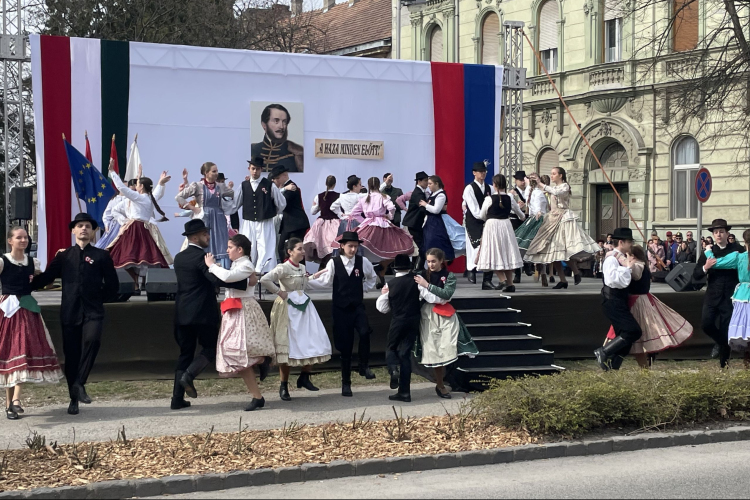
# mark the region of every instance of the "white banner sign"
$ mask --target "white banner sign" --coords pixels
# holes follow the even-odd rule
[[[315,157],[326,159],[352,159],[375,160],[384,160],[384,141],[366,141],[344,140],[322,139],[315,139]]]

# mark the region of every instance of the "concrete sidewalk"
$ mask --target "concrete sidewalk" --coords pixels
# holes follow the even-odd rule
[[[381,420],[394,418],[391,402],[387,396],[396,392],[384,386],[353,387],[354,397],[346,399],[340,395],[340,389],[323,390],[316,392],[293,390],[291,403],[279,401],[278,393],[265,394],[266,408],[253,412],[243,412],[252,397],[241,395],[192,399],[192,408],[175,411],[170,410],[168,399],[137,401],[94,402],[90,405],[80,405],[81,413],[75,417],[66,414],[67,404],[26,409],[26,414],[18,421],[0,420],[0,448],[23,448],[26,437],[33,431],[45,436],[48,443],[55,441],[64,444],[72,442],[74,427],[76,442],[114,440],[124,424],[127,438],[205,433],[214,427],[214,432],[237,432],[240,418],[253,430],[274,429],[296,420],[300,424],[314,425],[339,421],[351,421],[355,411],[358,416],[366,409],[366,418]],[[446,409],[454,414],[468,395],[454,392],[452,400],[441,400],[436,396],[433,383],[421,383],[412,385],[412,402],[395,404],[397,411],[403,410],[403,415],[419,417],[445,414]]]

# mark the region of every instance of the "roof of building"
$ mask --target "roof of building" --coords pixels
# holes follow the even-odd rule
[[[392,25],[391,0],[356,0],[352,5],[348,2],[339,3],[326,12],[322,9],[315,11],[320,22],[325,23],[323,28],[326,33],[326,52],[332,52],[342,49],[388,39],[392,37]]]

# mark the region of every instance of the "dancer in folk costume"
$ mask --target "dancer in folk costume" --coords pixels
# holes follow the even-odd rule
[[[376,375],[369,369],[370,339],[372,331],[367,316],[363,300],[364,293],[375,289],[377,277],[369,259],[356,254],[361,242],[356,232],[344,232],[340,239],[340,255],[329,260],[327,267],[315,274],[316,280],[310,281],[311,285],[316,282],[322,286],[333,287],[332,306],[334,344],[341,356],[342,384],[342,396],[351,397],[351,361],[354,342],[355,329],[359,335],[358,356],[358,373],[368,379],[374,379]]]
[[[330,174],[326,179],[326,190],[314,197],[311,213],[320,215],[305,236],[303,242],[306,257],[310,260],[320,263],[320,269],[325,268],[333,253],[332,243],[338,234],[340,223],[339,215],[332,210],[332,205],[339,198],[340,194],[334,191],[336,184],[336,178]]]
[[[513,175],[513,179],[514,185],[508,194],[514,199],[524,215],[528,215],[528,204],[532,190],[531,185],[531,181],[526,176],[525,170],[518,170]],[[509,216],[514,232],[520,227],[525,219],[519,217],[512,211]],[[521,268],[516,268],[514,274],[513,283],[520,283],[521,279]],[[526,263],[523,267],[531,267],[534,265]]]
[[[63,377],[52,341],[41,314],[41,308],[31,294],[33,277],[41,273],[39,261],[26,253],[29,243],[28,235],[25,229],[19,226],[12,226],[9,231],[7,240],[11,250],[0,258],[0,282],[2,286],[2,295],[0,299],[0,387],[6,388],[6,417],[11,420],[17,420],[24,411],[20,402],[21,383],[56,383]]]
[[[531,191],[527,200],[528,216],[521,226],[514,231],[521,256],[524,257],[533,240],[543,223],[545,214],[549,211],[549,204],[547,196],[539,183],[535,180],[531,178],[530,183]],[[536,264],[536,269],[541,279],[543,287],[548,287],[547,266],[542,264]],[[540,177],[542,184],[548,185],[550,181],[549,176],[544,175]]]
[[[79,402],[87,404],[92,402],[84,388],[100,347],[105,314],[104,303],[114,299],[119,289],[119,283],[116,271],[109,252],[95,247],[89,243],[97,227],[97,223],[89,214],[81,213],[68,225],[75,238],[75,245],[59,252],[49,264],[43,273],[35,276],[31,284],[32,291],[44,288],[58,278],[62,279],[62,299],[60,311],[60,321],[62,326],[63,350],[65,361],[65,373],[71,401],[68,410],[68,414],[75,415],[79,413]]]
[[[331,345],[326,331],[311,299],[304,291],[310,287],[307,273],[302,262],[305,256],[301,239],[291,237],[286,244],[288,259],[263,276],[260,281],[262,286],[272,293],[278,294],[271,312],[270,326],[274,336],[275,349],[280,372],[280,398],[285,401],[291,401],[288,389],[290,366],[302,366],[302,371],[297,380],[297,388],[305,388],[311,391],[319,390],[311,382],[310,377],[313,365],[323,363],[331,358]]]
[[[230,261],[226,253],[228,238],[227,214],[232,211],[234,204],[234,191],[222,182],[218,182],[218,166],[210,161],[201,165],[200,172],[203,177],[200,181],[186,184],[175,197],[177,204],[182,208],[187,208],[188,200],[193,197],[196,206],[203,210],[204,222],[209,229],[211,238],[208,250],[224,267],[230,267]],[[187,169],[183,169],[183,178],[187,181]],[[186,239],[181,250],[186,248],[188,244]]]
[[[204,257],[209,272],[225,283],[231,283],[245,281],[248,285],[246,290],[228,289],[225,300],[221,303],[222,318],[217,347],[216,368],[220,376],[241,376],[252,396],[250,404],[245,407],[245,411],[253,411],[266,405],[257,383],[254,368],[258,365],[261,382],[265,379],[276,356],[272,333],[261,308],[253,296],[254,288],[258,281],[254,266],[248,256],[251,252],[251,245],[246,236],[239,234],[232,237],[228,243],[227,254],[232,262],[230,270],[220,267],[210,253]]]
[[[466,268],[468,272],[468,279],[471,284],[476,284],[476,259],[482,238],[485,222],[481,219],[480,212],[485,199],[492,194],[490,186],[485,183],[487,172],[486,162],[474,162],[473,169],[474,182],[465,187],[463,194],[464,216],[466,239]],[[495,289],[492,283],[493,272],[484,272],[482,286],[483,290]]]
[[[127,211],[129,200],[122,195],[118,194],[111,199],[106,208],[103,214],[104,234],[98,239],[94,245],[96,248],[106,249],[119,234],[121,228],[127,220]],[[132,190],[136,191],[137,179],[132,179],[127,182],[127,186]]]
[[[380,189],[380,191],[391,199],[395,207],[395,211],[392,222],[396,227],[401,227],[402,215],[402,208],[397,202],[398,198],[404,195],[403,190],[393,185],[394,178],[392,173],[384,174]]]
[[[477,268],[485,272],[494,271],[502,283],[494,289],[501,289],[507,292],[515,292],[515,287],[513,283],[513,273],[515,269],[519,269],[523,264],[509,215],[512,211],[521,221],[526,217],[513,198],[506,193],[507,181],[504,175],[498,174],[493,177],[493,185],[496,193],[489,197],[485,198],[481,209],[480,216],[486,222],[483,230],[482,241],[477,258]]]
[[[641,246],[633,245],[630,253],[635,259],[631,273],[631,281],[626,290],[629,296],[628,301],[631,313],[641,328],[643,335],[634,342],[630,350],[641,367],[645,368],[649,366],[649,356],[665,350],[679,346],[689,339],[693,332],[693,327],[687,320],[650,293],[651,273],[649,269],[645,252]],[[610,327],[607,337],[608,342],[616,338],[614,327]]]
[[[414,279],[421,289],[427,289],[430,295],[425,295],[421,311],[420,334],[415,345],[414,353],[417,362],[433,370],[436,381],[436,392],[439,398],[450,399],[451,395],[443,383],[447,366],[455,362],[459,356],[475,357],[479,353],[466,327],[460,319],[450,301],[456,290],[457,280],[454,274],[447,270],[444,252],[436,247],[426,251],[427,269]]]
[[[252,245],[251,261],[255,264],[256,272],[261,273],[276,266],[276,256],[277,230],[275,224],[275,217],[282,212],[286,206],[286,200],[277,186],[267,178],[262,178],[261,174],[264,169],[264,160],[260,157],[253,157],[249,162],[250,179],[243,181],[240,187],[235,193],[234,205],[229,214],[236,212],[242,206],[242,219],[240,229],[240,233],[248,237]]]
[[[551,211],[544,217],[544,221],[528,249],[524,258],[528,262],[536,264],[553,264],[560,278],[560,282],[553,288],[558,289],[567,288],[568,284],[562,268],[562,262],[567,262],[573,273],[575,285],[580,284],[581,276],[577,266],[577,259],[582,257],[595,255],[599,250],[599,246],[582,228],[578,223],[578,216],[568,207],[571,194],[570,186],[567,182],[565,170],[561,167],[554,167],[550,176],[552,184],[548,185],[544,184],[538,174],[530,174],[532,179],[546,192],[552,195],[550,203]]]
[[[367,193],[361,193],[362,188],[361,179],[355,175],[350,175],[347,180],[347,191],[341,194],[331,205],[331,211],[340,218],[340,222],[336,237],[340,236],[346,231],[353,231],[364,219],[362,213],[354,213],[353,210],[359,201],[367,197]],[[334,238],[331,243],[333,249],[332,254],[334,256],[338,255],[339,247]],[[360,246],[360,256],[362,249]]]
[[[403,218],[403,225],[408,231],[412,237],[414,242],[418,249],[418,257],[414,257],[414,269],[419,270],[424,268],[425,251],[424,238],[424,231],[423,227],[425,222],[426,212],[421,203],[428,201],[427,188],[430,177],[423,171],[416,173],[415,180],[416,184],[413,191],[402,196],[399,199],[408,197],[408,206],[405,214]]]
[[[282,193],[286,201],[286,205],[281,215],[281,220],[279,226],[279,230],[278,253],[279,261],[283,261],[286,257],[285,246],[286,241],[292,238],[296,238],[303,239],[310,226],[308,217],[304,209],[300,191],[298,187],[289,177],[288,171],[286,166],[278,165],[271,170],[268,177]]]
[[[428,188],[431,194],[428,200],[418,202],[425,211],[425,220],[423,228],[425,249],[434,248],[440,248],[444,252],[449,263],[453,261],[457,256],[465,253],[466,249],[465,230],[447,214],[448,199],[444,189],[443,183],[439,176],[433,175],[428,178]]]

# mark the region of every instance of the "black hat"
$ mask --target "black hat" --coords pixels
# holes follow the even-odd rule
[[[722,219],[714,219],[711,224],[712,225],[706,229],[710,232],[713,232],[714,230],[723,228],[727,231],[730,231],[732,227],[728,225],[726,220]]]
[[[399,271],[410,270],[412,266],[411,261],[408,255],[404,254],[400,254],[396,256],[393,264],[394,270]]]
[[[278,177],[283,173],[289,171],[288,167],[287,167],[283,165],[278,165],[274,167],[273,167],[268,176],[268,180],[273,180]]]
[[[526,175],[525,171],[521,170],[520,171],[516,171],[513,176],[514,178],[515,179],[520,180],[524,180],[526,177]]]
[[[417,173],[415,177],[415,181],[420,181],[429,177],[429,176],[426,172],[422,171],[421,171]]]
[[[187,236],[198,233],[203,231],[207,231],[210,229],[204,225],[203,220],[199,219],[192,219],[185,223],[184,228],[185,231],[181,234],[184,236]]]
[[[616,228],[612,234],[612,240],[633,240],[633,234],[631,229],[626,227],[622,228]]]
[[[246,161],[251,165],[253,165],[264,169],[265,163],[264,159],[260,156],[255,156],[251,159]]]
[[[339,238],[339,243],[343,244],[349,241],[355,241],[359,243],[363,242],[358,238],[358,234],[356,232],[352,231],[345,231]]]
[[[218,173],[217,180],[219,182],[224,182],[226,179],[224,174],[222,173]]]
[[[75,217],[73,221],[71,221],[69,225],[69,229],[71,230],[75,227],[78,222],[90,222],[94,231],[98,228],[98,224],[96,220],[91,217],[88,213],[78,213]]]
[[[473,164],[472,171],[481,172],[485,172],[487,171],[487,167],[485,163],[486,162],[474,162]]]

